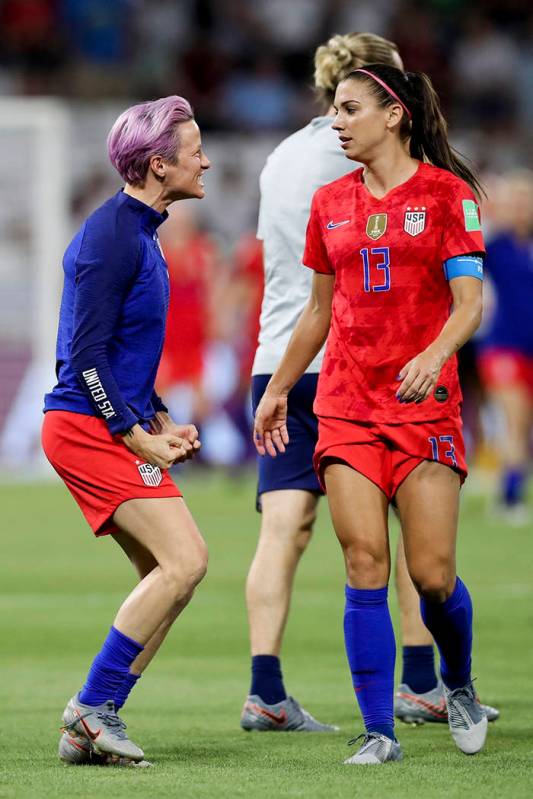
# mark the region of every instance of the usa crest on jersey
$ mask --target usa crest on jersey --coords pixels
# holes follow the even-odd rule
[[[162,480],[162,474],[159,467],[153,465],[148,463],[138,464],[138,470],[143,481],[148,486],[158,487]]]
[[[408,205],[404,219],[404,230],[410,235],[414,237],[422,233],[425,228],[426,218],[426,207],[418,207],[412,208]]]

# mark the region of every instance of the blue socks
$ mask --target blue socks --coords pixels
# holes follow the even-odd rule
[[[421,614],[425,625],[431,632],[439,649],[440,657],[441,674],[444,684],[451,690],[464,686],[471,678],[472,624],[472,603],[468,590],[458,576],[454,590],[448,599],[443,603],[430,602],[422,597],[420,601]]]
[[[414,693],[425,693],[435,688],[438,682],[435,670],[434,648],[432,644],[419,646],[403,646],[403,666],[401,683],[407,685]]]
[[[394,740],[393,698],[394,688],[394,672],[396,649],[394,634],[387,601],[388,587],[373,590],[355,589],[347,585],[345,589],[346,601],[344,619],[344,631],[346,651],[351,672],[355,692],[367,731],[383,734]]]
[[[128,698],[131,691],[142,675],[137,675],[129,672],[118,688],[115,694],[114,701],[116,711],[122,708]]]
[[[511,468],[507,467],[502,475],[501,490],[501,499],[506,506],[513,506],[520,503],[524,500],[526,475],[525,470],[518,467]]]
[[[114,700],[118,690],[129,674],[129,668],[144,647],[119,631],[112,626],[100,652],[94,660],[86,680],[85,684],[79,694],[79,701],[83,704],[94,706],[100,705],[109,700]]]
[[[287,697],[283,683],[280,661],[278,657],[270,655],[257,655],[252,658],[252,681],[250,690],[250,694],[260,696],[263,701],[268,704],[275,704],[286,699]]]

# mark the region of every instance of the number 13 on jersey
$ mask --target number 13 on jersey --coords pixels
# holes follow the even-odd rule
[[[378,292],[389,291],[391,286],[390,267],[390,255],[388,246],[378,248],[364,248],[359,251],[363,262],[363,283],[364,291],[368,293],[373,292]]]

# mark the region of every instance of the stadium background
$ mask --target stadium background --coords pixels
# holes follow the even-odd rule
[[[138,794],[196,796],[232,795],[333,796],[407,796],[417,789],[444,796],[464,796],[464,779],[475,797],[494,790],[520,798],[531,793],[531,654],[524,643],[531,640],[531,526],[513,530],[490,514],[496,462],[492,442],[499,420],[487,404],[481,415],[488,447],[482,447],[465,494],[460,561],[478,604],[477,663],[483,696],[503,710],[485,754],[476,761],[477,788],[463,759],[451,749],[443,730],[400,730],[411,758],[393,775],[347,775],[338,767],[344,740],[250,739],[237,730],[239,708],[247,688],[248,666],[243,586],[259,523],[254,513],[253,455],[249,442],[248,379],[255,344],[261,288],[261,263],[255,240],[259,172],[275,143],[319,113],[310,88],[314,47],[334,33],[369,29],[397,42],[407,68],[428,71],[441,95],[456,146],[480,167],[491,199],[483,208],[486,232],[497,226],[499,180],[508,169],[533,166],[533,17],[528,1],[395,0],[1,0],[0,5],[0,139],[4,162],[0,177],[0,489],[3,512],[0,637],[6,656],[6,678],[1,688],[8,745],[0,769],[0,796],[56,796],[68,791],[83,796],[111,788],[117,796]],[[159,763],[157,775],[65,771],[55,762],[56,718],[68,691],[72,692],[115,607],[133,580],[110,543],[95,544],[67,493],[52,477],[38,448],[41,396],[51,384],[62,250],[81,220],[121,185],[105,155],[105,136],[119,112],[135,101],[177,93],[191,99],[213,167],[206,177],[206,199],[179,204],[162,233],[177,303],[186,307],[169,330],[169,349],[161,370],[159,388],[177,410],[202,424],[203,463],[176,474],[211,548],[211,571],[196,600],[140,687],[127,720],[146,731],[146,745]],[[340,620],[342,573],[340,560],[324,506],[313,545],[299,576],[284,658],[291,688],[318,715],[341,723],[346,739],[357,729],[342,647]]]

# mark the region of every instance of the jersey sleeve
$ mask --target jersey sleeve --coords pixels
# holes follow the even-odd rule
[[[450,185],[450,189],[443,212],[443,231],[441,245],[441,259],[442,263],[457,256],[485,252],[485,248],[481,226],[479,206],[471,190],[464,181],[459,180],[455,183]]]
[[[310,215],[307,227],[305,247],[303,257],[303,264],[317,272],[324,274],[334,274],[335,271],[330,262],[322,234],[323,226],[319,214],[317,194],[315,194],[312,202]]]
[[[119,224],[102,227],[88,223],[76,261],[76,279],[71,354],[71,365],[81,385],[87,393],[99,415],[105,419],[110,432],[114,435],[130,428],[139,421],[128,406],[122,396],[112,372],[108,359],[108,347],[114,336],[116,324],[121,312],[124,298],[136,276],[140,249],[140,240],[127,228]]]

